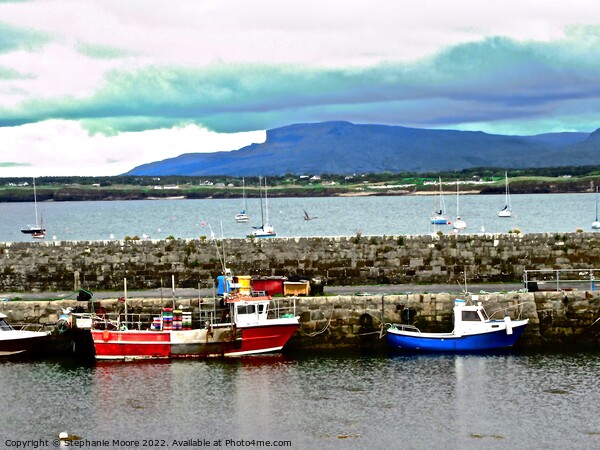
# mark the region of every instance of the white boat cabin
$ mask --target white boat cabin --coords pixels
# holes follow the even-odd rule
[[[229,302],[232,305],[233,321],[237,326],[244,326],[257,325],[266,322],[269,309],[270,299],[267,297],[249,297],[245,299],[237,298]]]
[[[507,316],[502,320],[494,320],[490,319],[483,307],[481,301],[474,305],[466,305],[465,300],[460,299],[456,299],[454,309],[454,329],[453,334],[458,335],[469,335],[502,330],[506,330],[507,334],[512,334],[511,318]]]

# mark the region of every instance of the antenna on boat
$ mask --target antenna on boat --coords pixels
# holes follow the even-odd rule
[[[174,310],[175,308],[175,277],[173,273],[172,275],[172,304]]]
[[[460,282],[460,281],[457,280],[457,283],[461,289],[462,292],[465,297],[469,296],[467,281],[466,267],[464,271],[463,270],[464,278],[464,289],[463,287]]]
[[[220,223],[221,229],[221,241],[222,245],[223,261],[223,266],[225,266],[226,256],[224,244],[224,238],[223,223],[221,219]]]
[[[163,307],[164,309],[163,302],[163,291],[164,281],[162,277],[161,276],[160,283],[160,299],[161,311]]]
[[[214,239],[215,243],[215,247],[217,252],[217,256],[221,265],[222,269],[222,272],[225,276],[226,269],[225,260],[224,241],[223,244],[223,256],[221,256],[221,252],[218,245],[217,239],[209,223],[209,227],[211,232],[211,237]],[[222,227],[222,223],[221,221],[221,225]]]

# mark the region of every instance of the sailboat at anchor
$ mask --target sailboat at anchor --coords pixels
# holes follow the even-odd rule
[[[249,221],[249,217],[246,211],[247,209],[245,193],[245,183],[244,178],[242,178],[243,196],[243,208],[235,217],[235,221],[238,223],[246,223]]]
[[[599,216],[598,212],[599,212],[598,206],[599,208],[598,201],[598,187],[596,187],[596,212],[595,221],[592,223],[591,228],[594,229],[600,229],[600,224]]]
[[[37,202],[37,195],[36,191],[35,178],[33,178],[34,203],[35,211],[36,225],[29,225],[26,227],[21,229],[22,233],[31,235],[34,238],[40,239],[44,239],[46,234],[46,230],[43,226],[43,218],[38,215]]]
[[[457,192],[456,205],[457,203],[456,210],[456,218],[453,225],[454,230],[458,231],[462,230],[466,228],[466,222],[462,219],[461,218],[459,210],[459,183],[458,179],[456,183],[457,185]]]
[[[263,201],[262,192],[260,192],[262,188],[262,181],[259,177],[259,188],[261,204],[261,227],[253,227],[255,230],[248,234],[247,235],[248,238],[263,238],[276,237],[276,233],[273,226],[269,225],[268,203],[267,194],[267,185],[266,178],[264,178],[264,209],[263,206]]]
[[[436,194],[436,208],[431,218],[431,224],[438,225],[448,225],[449,223],[447,218],[444,214],[445,207],[444,202],[442,186],[441,177],[439,179],[439,194]]]
[[[512,208],[510,200],[509,185],[508,183],[507,172],[505,172],[505,205],[503,209],[498,212],[498,216],[501,217],[508,218],[512,217]]]

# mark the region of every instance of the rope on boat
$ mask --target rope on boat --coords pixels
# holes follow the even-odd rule
[[[505,312],[512,309],[516,309],[520,308],[519,314],[518,314],[520,319],[522,312],[522,308],[526,303],[527,302],[522,302],[513,306],[509,306],[504,308],[500,308],[493,311],[489,314],[490,320],[497,312],[501,311]]]
[[[385,323],[383,321],[380,325],[379,338],[381,339],[387,334],[387,330],[394,324],[389,323]]]
[[[589,325],[587,329],[591,328],[597,323],[600,321],[600,317],[599,317],[590,325]]]
[[[49,322],[44,323],[40,323],[40,319],[45,316],[50,304],[53,300],[47,300],[44,308],[41,312],[33,321],[29,322],[21,323],[17,324],[13,324],[13,327],[19,326],[19,330],[24,330],[28,329],[32,325],[38,325],[38,330],[42,330],[48,327],[56,326],[59,321],[53,323]],[[61,300],[72,298],[78,292],[74,292],[60,299]]]

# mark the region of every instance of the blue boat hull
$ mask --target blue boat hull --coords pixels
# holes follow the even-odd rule
[[[389,348],[412,351],[438,352],[475,351],[489,350],[510,347],[514,345],[521,335],[527,324],[516,327],[513,327],[511,335],[507,334],[505,330],[501,330],[479,334],[463,336],[453,336],[449,334],[437,337],[409,336],[393,330],[388,330],[386,337]]]

